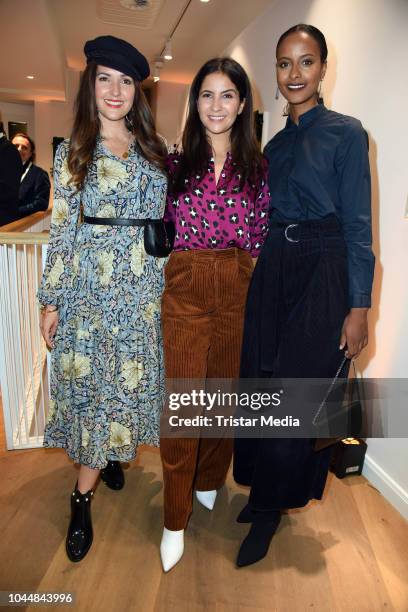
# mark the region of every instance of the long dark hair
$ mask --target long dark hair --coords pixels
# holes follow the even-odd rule
[[[262,158],[256,138],[253,113],[252,91],[247,74],[240,64],[231,58],[223,57],[209,60],[201,68],[195,77],[190,89],[188,105],[187,118],[182,139],[182,155],[175,174],[170,183],[169,190],[174,195],[184,192],[186,188],[185,179],[201,175],[205,172],[210,153],[208,140],[206,134],[205,128],[201,122],[198,111],[197,102],[203,81],[207,75],[218,72],[226,75],[232,82],[238,90],[240,101],[246,100],[242,111],[237,117],[231,131],[231,155],[241,175],[240,183],[241,189],[246,182],[256,182],[261,172],[262,166]]]
[[[82,74],[78,93],[75,104],[75,118],[70,140],[68,159],[68,168],[72,176],[71,183],[79,190],[82,186],[86,177],[89,165],[92,160],[97,138],[101,125],[98,115],[95,96],[95,83],[97,66],[96,62],[90,62]],[[160,169],[165,170],[165,163],[166,149],[164,143],[156,133],[152,113],[139,83],[135,82],[135,94],[132,107],[127,116],[127,127],[134,134],[137,145],[145,158]]]
[[[31,154],[29,159],[28,161],[33,163],[35,162],[36,152],[35,142],[34,141],[31,137],[24,133],[15,133],[13,137],[12,142],[16,137],[20,137],[25,139],[29,142],[31,150]]]

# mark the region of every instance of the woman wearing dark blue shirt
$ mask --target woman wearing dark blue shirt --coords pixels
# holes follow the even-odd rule
[[[285,127],[267,145],[265,151],[269,166],[269,183],[271,195],[270,230],[253,275],[248,295],[240,375],[245,378],[275,377],[280,378],[333,378],[344,359],[356,358],[368,341],[367,313],[370,306],[374,261],[371,245],[370,177],[367,136],[358,120],[326,109],[320,102],[320,86],[326,72],[327,47],[324,36],[316,27],[299,24],[280,36],[277,47],[277,78],[279,90],[288,102],[288,118]],[[248,502],[240,514],[237,521],[252,523],[249,533],[241,545],[237,561],[238,566],[250,565],[264,557],[280,521],[282,509],[306,506],[309,500],[322,498],[329,465],[330,449],[314,452],[310,439],[239,439],[235,440],[234,475],[236,482],[252,486]],[[349,360],[342,369],[341,376],[347,376]]]

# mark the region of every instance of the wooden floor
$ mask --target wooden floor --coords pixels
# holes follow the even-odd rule
[[[307,508],[285,515],[266,559],[250,568],[235,569],[234,562],[239,544],[248,529],[247,525],[237,524],[234,519],[246,500],[247,490],[234,484],[231,477],[220,493],[212,514],[196,503],[187,533],[185,553],[181,562],[168,574],[162,574],[158,550],[162,525],[162,488],[160,458],[157,450],[145,448],[140,450],[139,458],[126,469],[126,486],[121,492],[114,492],[100,484],[93,501],[94,544],[86,559],[79,564],[70,563],[65,555],[64,542],[69,513],[69,493],[76,478],[74,468],[62,450],[13,451],[0,453],[0,590],[30,590],[40,592],[74,591],[76,599],[74,610],[106,612],[238,611],[299,612],[314,610],[318,612],[346,612],[408,611],[408,524],[363,477],[351,477],[341,481],[331,475],[323,502],[314,502]]]

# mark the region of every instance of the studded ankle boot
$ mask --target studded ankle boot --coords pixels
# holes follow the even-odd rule
[[[71,496],[71,520],[68,529],[66,541],[66,551],[69,559],[74,562],[81,561],[85,556],[91,547],[93,539],[93,532],[91,518],[91,511],[90,506],[93,495],[92,489],[83,495],[76,487]]]

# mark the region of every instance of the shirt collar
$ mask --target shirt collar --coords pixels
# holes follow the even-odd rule
[[[231,162],[232,160],[232,155],[230,151],[228,151],[226,155],[226,161]],[[214,157],[212,153],[210,155],[210,162],[214,163]]]
[[[318,104],[308,111],[302,114],[299,119],[299,124],[297,125],[291,120],[290,116],[287,117],[286,128],[304,128],[310,125],[328,109],[322,104]]]

